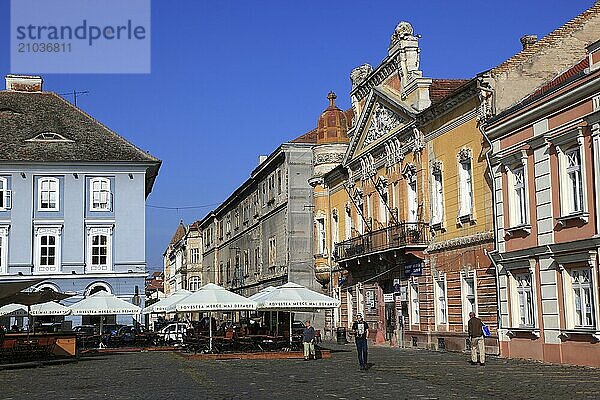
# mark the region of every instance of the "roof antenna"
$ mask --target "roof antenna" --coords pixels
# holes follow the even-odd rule
[[[76,107],[77,105],[77,98],[78,96],[82,96],[90,93],[87,90],[83,91],[79,91],[73,90],[73,92],[61,93],[58,94],[64,96],[68,96],[72,95],[73,97],[73,103]]]

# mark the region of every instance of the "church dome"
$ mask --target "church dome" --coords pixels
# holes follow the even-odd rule
[[[348,123],[346,114],[334,104],[337,97],[334,92],[330,92],[327,97],[329,99],[330,103],[329,107],[319,116],[317,127],[317,144],[332,143],[345,143],[350,142],[347,135],[348,127]]]

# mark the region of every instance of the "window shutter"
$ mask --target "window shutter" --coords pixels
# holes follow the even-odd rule
[[[12,190],[6,190],[5,193],[5,197],[4,202],[6,210],[7,209],[12,209]]]

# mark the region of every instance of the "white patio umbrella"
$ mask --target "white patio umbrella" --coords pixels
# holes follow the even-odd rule
[[[249,299],[257,302],[263,297],[275,289],[277,288],[273,286],[269,286],[249,297]],[[270,316],[269,321],[269,328],[271,331],[272,327],[272,311],[269,311]],[[276,322],[276,329],[278,333],[278,318],[279,314],[280,313],[276,312],[277,321]]]
[[[31,306],[30,310],[31,316],[65,316],[71,314],[71,309],[57,302],[52,301],[48,302]]]
[[[121,299],[116,296],[105,291],[100,291],[83,299],[69,307],[73,315],[93,315],[100,316],[118,314],[138,314],[140,311],[140,307]],[[102,335],[103,322],[101,318],[100,323],[100,335]]]
[[[171,305],[176,303],[193,293],[185,289],[181,289],[162,299],[159,301],[144,308],[143,311],[144,314],[157,313],[163,313],[167,312],[167,308]]]
[[[225,311],[256,310],[256,302],[235,293],[229,291],[224,288],[214,284],[209,283],[190,295],[184,298],[178,302],[171,305],[166,309],[181,312],[200,312],[209,311],[209,350],[212,351],[212,322],[211,315],[213,311]]]
[[[26,316],[28,315],[27,310],[27,306],[26,306],[19,304],[8,304],[1,307],[0,308],[0,316],[10,316],[14,317],[18,316],[19,317]]]
[[[320,309],[330,309],[340,307],[340,301],[333,298],[309,289],[301,285],[291,282],[278,287],[261,297],[257,301],[257,310],[284,311],[290,311],[290,316],[289,329],[290,335],[290,345],[292,342],[292,323],[291,312],[313,312]]]

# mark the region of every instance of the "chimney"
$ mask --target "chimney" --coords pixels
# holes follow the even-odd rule
[[[263,163],[268,157],[267,155],[260,155],[259,158],[259,165]]]
[[[536,43],[538,38],[537,35],[525,35],[520,38],[520,41],[522,45],[522,49],[525,50],[529,48],[535,43]]]
[[[24,92],[42,92],[43,79],[39,76],[13,75],[7,75],[5,78],[7,91]]]

